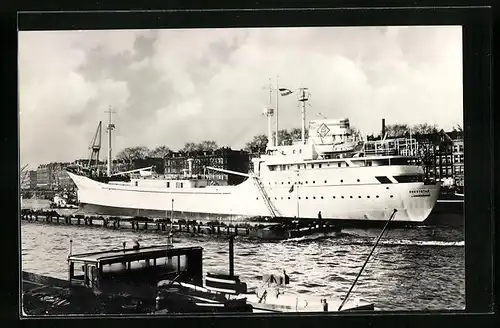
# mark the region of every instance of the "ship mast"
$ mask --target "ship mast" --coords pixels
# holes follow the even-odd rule
[[[277,76],[276,85],[276,110],[275,117],[276,115],[275,122],[275,128],[276,132],[275,141],[275,146],[279,146],[278,131],[279,133],[278,124],[278,111],[279,93],[279,87],[278,82],[279,76]]]
[[[274,110],[271,108],[265,108],[263,112],[263,116],[264,114],[268,119],[268,141],[267,148],[269,148],[273,146],[272,129],[272,117],[274,114]]]
[[[107,173],[108,177],[111,176],[111,172],[112,152],[112,131],[115,127],[115,126],[112,122],[112,113],[115,113],[110,106],[108,110],[104,112],[109,113],[109,121],[107,126],[108,140],[108,156],[107,169]]]
[[[302,143],[305,144],[305,137],[306,117],[306,104],[309,98],[309,96],[308,91],[307,93],[308,88],[300,88],[299,98],[299,102],[302,102],[302,112],[301,110],[302,116],[302,129],[301,131]]]

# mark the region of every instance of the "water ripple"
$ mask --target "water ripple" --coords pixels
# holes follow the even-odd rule
[[[373,302],[378,310],[424,310],[463,309],[465,305],[465,278],[463,232],[458,230],[420,229],[389,231],[382,240],[366,267],[351,295]],[[290,277],[289,287],[292,291],[307,295],[320,295],[324,297],[344,297],[358,273],[380,231],[354,230],[335,236],[315,236],[307,238],[298,238],[282,242],[267,243],[237,237],[235,241],[235,271],[250,288],[258,287],[262,282],[262,277],[277,270],[286,270]],[[69,239],[73,240],[73,253],[77,253],[121,247],[123,242],[137,239],[141,245],[156,245],[166,243],[166,236],[152,233],[142,233],[123,230],[108,230],[89,227],[53,226],[41,223],[22,222],[21,226],[22,248],[22,269],[63,279],[67,278],[66,257],[69,251]],[[204,272],[226,272],[228,268],[228,241],[212,236],[201,235],[192,237],[177,235],[173,239],[178,246],[203,246]]]

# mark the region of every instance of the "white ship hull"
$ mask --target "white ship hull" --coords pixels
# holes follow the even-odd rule
[[[316,219],[321,210],[321,219],[349,221],[386,221],[395,208],[397,212],[393,221],[412,223],[421,223],[428,217],[436,202],[440,189],[439,185],[426,185],[422,182],[382,184],[373,178],[380,173],[381,168],[391,174],[413,167],[390,167],[357,168],[356,176],[352,176],[353,168],[326,170],[321,175],[321,181],[315,181],[305,173],[290,172],[286,177],[284,172],[266,172],[274,174],[277,181],[268,181],[265,172],[262,180],[264,189],[272,203],[278,217],[287,218]],[[165,188],[164,182],[157,180],[151,183],[136,186],[134,180],[129,184],[118,185],[101,183],[80,175],[68,172],[78,189],[78,197],[80,204],[98,214],[123,215],[137,215],[154,214],[161,217],[169,216],[173,206],[174,213],[182,213],[187,217],[198,219],[230,218],[231,221],[246,221],[252,218],[273,216],[256,182],[252,177],[235,186],[208,186],[201,188]],[[344,178],[341,185],[330,183],[340,173]],[[361,181],[356,178],[365,174]],[[299,185],[292,176],[301,181]]]

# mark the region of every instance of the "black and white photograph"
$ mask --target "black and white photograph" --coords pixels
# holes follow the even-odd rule
[[[19,144],[20,160],[21,302],[22,316],[97,315],[251,314],[256,313],[428,311],[465,309],[464,172],[464,136],[462,26],[349,26],[342,27],[202,28],[173,29],[18,31]]]

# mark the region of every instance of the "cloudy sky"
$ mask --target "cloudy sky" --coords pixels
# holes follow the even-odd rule
[[[152,30],[19,32],[19,72],[20,148],[21,164],[36,165],[53,161],[67,161],[88,157],[88,148],[99,121],[107,122],[106,108],[113,106],[116,126],[113,149],[117,152],[125,147],[143,145],[152,148],[158,145],[166,145],[173,149],[180,149],[185,142],[216,140],[220,145],[240,149],[256,134],[267,132],[267,122],[261,111],[269,102],[268,78],[279,76],[279,86],[294,90],[303,86],[308,87],[311,93],[308,118],[319,118],[318,112],[329,118],[347,118],[364,134],[379,133],[382,117],[389,124],[398,123],[416,124],[426,122],[447,129],[462,123],[462,35],[460,27],[345,27],[323,28]],[[279,98],[280,128],[300,127],[301,117],[296,95]],[[101,159],[106,156],[106,134],[104,133]]]

